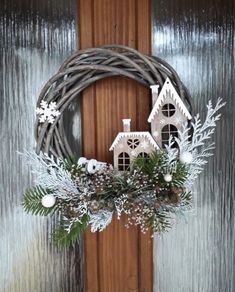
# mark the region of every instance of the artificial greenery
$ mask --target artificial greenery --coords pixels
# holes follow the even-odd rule
[[[53,192],[53,191],[49,189],[44,189],[40,186],[36,186],[30,189],[29,189],[24,193],[23,198],[23,202],[22,204],[25,211],[29,213],[29,212],[35,215],[48,216],[46,215],[53,214],[58,208],[58,204],[55,204],[53,207],[49,208],[44,207],[41,202],[43,197],[48,194],[54,193]]]
[[[89,171],[87,166],[82,164],[75,158],[55,158],[42,153],[38,155],[34,152],[25,152],[26,161],[34,168],[32,172],[35,176],[36,187],[26,191],[23,198],[23,206],[26,212],[38,215],[46,215],[58,213],[59,221],[59,226],[53,234],[53,238],[60,247],[74,244],[84,230],[89,225],[92,232],[101,231],[109,225],[114,215],[120,216],[127,215],[128,221],[127,226],[138,225],[143,232],[150,229],[154,232],[163,233],[171,227],[174,217],[184,216],[191,207],[192,199],[191,187],[207,162],[208,157],[212,155],[213,143],[207,143],[214,132],[217,121],[221,118],[217,111],[226,104],[219,99],[213,109],[211,101],[207,106],[207,114],[204,122],[202,122],[199,115],[195,116],[191,124],[193,130],[192,134],[186,122],[178,132],[178,137],[170,137],[167,145],[164,145],[164,150],[159,150],[146,157],[136,158],[130,167],[130,171],[120,172],[113,169],[111,165],[107,164],[93,172]],[[53,203],[52,205],[46,203],[51,208],[45,208],[45,203],[46,196],[52,196],[49,201]]]
[[[77,158],[60,159],[54,163],[47,155],[44,159],[38,157],[39,162],[46,161],[48,165],[43,174],[44,181],[46,181],[45,176],[49,178],[47,184],[43,186],[39,185],[26,191],[23,198],[23,206],[25,211],[37,215],[46,215],[53,214],[57,211],[58,215],[61,219],[59,225],[52,234],[53,239],[59,247],[74,245],[81,234],[86,228],[90,224],[93,231],[102,230],[110,223],[112,216],[116,213],[119,217],[123,214],[128,215],[128,225],[140,225],[143,232],[150,228],[155,232],[166,232],[171,226],[171,215],[182,208],[189,208],[191,205],[191,193],[185,191],[184,185],[187,175],[187,167],[178,160],[175,160],[173,167],[169,170],[166,153],[160,150],[149,155],[147,158],[141,157],[136,158],[132,164],[129,171],[121,172],[114,170],[107,164],[105,168],[92,174],[88,173],[84,168],[77,164]],[[43,197],[48,194],[56,196],[56,202],[54,206],[50,208],[45,208],[41,202]],[[164,181],[164,174],[171,171],[172,177],[172,181],[168,182]],[[71,184],[75,186],[76,190],[72,191],[70,190],[66,191],[66,187]],[[46,188],[51,181],[52,188]],[[64,184],[60,187],[62,179]],[[60,196],[60,188],[63,192]],[[58,179],[57,185],[54,180]]]
[[[87,227],[89,222],[89,218],[88,215],[83,215],[83,216],[80,221],[76,221],[72,223],[69,230],[67,230],[67,226],[65,221],[61,220],[59,227],[56,228],[52,234],[53,239],[57,246],[60,248],[72,246],[79,240],[80,236],[85,230]]]

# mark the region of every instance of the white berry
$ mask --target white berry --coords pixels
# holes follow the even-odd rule
[[[165,174],[164,176],[164,180],[167,182],[171,182],[172,180],[172,175],[170,174]]]
[[[180,156],[180,158],[179,158],[182,163],[188,164],[192,162],[193,158],[192,154],[189,152],[183,152]]]
[[[42,205],[46,208],[50,208],[54,206],[56,201],[55,197],[53,195],[49,194],[44,196],[43,197],[41,201]]]
[[[77,164],[79,164],[77,165],[83,167],[87,164],[88,160],[84,157],[80,157],[78,160]]]

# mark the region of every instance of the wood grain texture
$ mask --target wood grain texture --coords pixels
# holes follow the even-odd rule
[[[180,221],[169,233],[162,237],[156,237],[154,244],[154,291],[173,292],[231,292],[235,291],[235,227],[234,197],[235,191],[235,158],[234,154],[235,128],[235,87],[234,76],[235,28],[235,2],[231,0],[210,0],[206,1],[200,0],[168,0],[164,1],[158,0],[153,0],[152,44],[153,54],[168,61],[176,70],[193,97],[194,113],[200,112],[203,118],[206,112],[205,106],[211,98],[214,104],[220,95],[227,102],[226,107],[222,109],[222,118],[218,125],[215,135],[216,148],[214,157],[210,158],[207,166],[194,187],[195,215],[189,216],[187,225]]]
[[[94,234],[86,231],[85,238],[85,257],[86,291],[93,292],[118,292],[135,291],[148,292],[152,291],[152,241],[149,234],[143,236],[138,229],[133,227],[128,230],[124,227],[126,218],[119,220],[114,218],[113,222],[104,232]],[[150,107],[149,90],[133,81],[118,77],[100,81],[84,91],[82,98],[82,122],[83,154],[89,158],[94,157],[102,161],[112,162],[112,154],[108,150],[116,135],[122,129],[121,118],[132,118],[132,130],[148,130],[147,117]],[[150,6],[149,1],[120,0],[120,1],[110,0],[85,1],[79,0],[79,48],[93,47],[105,44],[121,44],[136,48],[145,53],[150,53]]]

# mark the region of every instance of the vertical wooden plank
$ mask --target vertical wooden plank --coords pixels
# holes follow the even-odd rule
[[[85,240],[86,284],[86,291],[112,292],[129,291],[152,291],[152,241],[149,234],[144,236],[140,233],[138,228],[125,229],[125,217],[119,221],[115,217],[112,223],[103,233],[92,235],[86,231]],[[149,112],[149,91],[133,81],[118,77],[100,81],[83,93],[82,108],[83,152],[85,156],[94,157],[100,160],[112,162],[112,154],[108,150],[117,133],[122,130],[121,119],[130,117],[132,121],[132,130],[138,130],[148,129],[147,116]],[[93,1],[85,1],[79,0],[79,6],[80,48],[96,46],[113,43],[125,45],[139,49],[143,52],[149,53],[150,47],[150,25],[149,0],[139,1],[130,0],[110,1],[101,0]]]
[[[81,117],[82,141],[83,155],[89,158],[96,157],[96,138],[95,115],[96,110],[95,101],[95,86],[89,86],[83,94],[81,101]],[[98,234],[87,231],[84,235],[84,255],[85,259],[84,270],[86,291],[94,292],[99,291],[98,276]],[[79,28],[78,26],[79,34],[78,32],[79,37],[78,41],[80,49],[94,46],[93,45],[93,8],[94,0],[87,0],[85,1],[78,1],[78,10]]]
[[[151,237],[151,232],[147,232],[147,234],[143,234],[139,229],[139,291],[143,292],[152,291],[153,287],[153,241]],[[151,14],[151,1],[147,1],[137,0],[137,27],[138,31],[137,48],[140,52],[147,54],[151,54],[151,20],[150,22]],[[137,130],[149,130],[149,125],[147,121],[150,110],[151,102],[148,98],[143,98],[149,95],[149,89],[145,88],[141,86],[138,86],[137,95],[137,112],[142,114],[138,114],[137,119]],[[144,36],[143,38],[139,36]]]

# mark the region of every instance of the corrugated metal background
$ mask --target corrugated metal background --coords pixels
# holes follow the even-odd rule
[[[227,102],[226,108],[221,111],[223,115],[216,132],[215,138],[216,144],[215,156],[211,158],[204,172],[195,186],[195,215],[189,218],[188,224],[180,223],[168,234],[161,238],[155,237],[154,254],[154,291],[163,292],[228,292],[235,291],[235,276],[234,272],[235,260],[235,220],[234,207],[235,173],[234,168],[235,114],[234,49],[235,31],[234,22],[235,16],[234,1],[192,0],[187,1],[181,0],[177,1],[171,0],[153,0],[152,13],[153,17],[152,24],[152,48],[154,54],[168,61],[177,71],[192,95],[195,112],[199,112],[205,115],[207,102],[210,98],[215,102],[218,96],[223,97]]]
[[[57,292],[64,291],[81,291],[82,283],[82,274],[80,270],[80,253],[78,248],[65,251],[59,251],[55,249],[48,238],[51,228],[51,220],[25,214],[21,207],[22,192],[32,183],[28,168],[15,151],[34,148],[33,126],[35,115],[35,106],[37,97],[43,85],[59,67],[62,61],[76,49],[76,1],[54,0],[50,1],[42,0],[29,1],[23,0],[15,1],[11,0],[0,2],[0,111],[0,197],[0,291],[40,292],[45,291]],[[75,134],[79,135],[79,129],[73,127]]]

